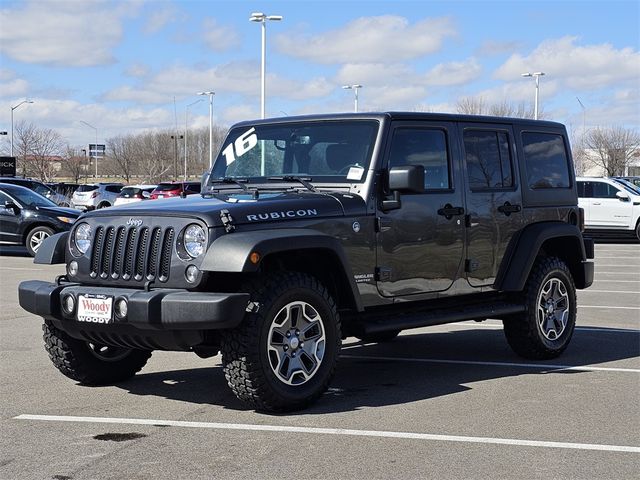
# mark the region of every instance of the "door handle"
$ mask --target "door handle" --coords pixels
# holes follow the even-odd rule
[[[442,208],[438,209],[437,214],[443,216],[448,220],[450,219],[455,215],[460,215],[464,214],[464,208],[460,207],[454,207],[450,204],[448,203]]]
[[[497,210],[507,216],[508,216],[512,213],[516,213],[521,211],[521,206],[519,205],[513,205],[509,203],[511,202],[506,201],[503,205],[498,207]]]
[[[592,205],[601,205],[601,203],[599,202],[593,202]]]

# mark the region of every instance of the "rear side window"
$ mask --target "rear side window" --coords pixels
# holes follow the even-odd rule
[[[429,191],[450,189],[449,158],[445,131],[438,129],[404,128],[399,128],[394,131],[390,153],[389,168],[396,166],[421,165],[425,168],[425,189]]]
[[[169,191],[176,190],[180,188],[180,184],[168,183],[162,183],[157,186],[155,190],[158,191]]]
[[[514,186],[511,157],[507,132],[468,130],[463,133],[464,140],[466,163],[470,189],[475,190],[499,189],[510,188]]]
[[[523,132],[522,137],[528,184],[530,189],[565,188],[570,188],[568,155],[562,135],[533,132]]]
[[[118,193],[121,191],[122,187],[123,186],[106,186],[105,189],[107,192],[114,193]]]
[[[99,188],[97,187],[99,186],[89,185],[80,185],[76,191],[80,193],[93,191]]]

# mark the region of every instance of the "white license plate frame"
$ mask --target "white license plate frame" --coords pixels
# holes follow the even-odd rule
[[[109,295],[95,294],[88,294],[84,293],[78,295],[78,301],[76,319],[80,322],[102,324],[109,324],[113,322],[113,303],[114,297]]]

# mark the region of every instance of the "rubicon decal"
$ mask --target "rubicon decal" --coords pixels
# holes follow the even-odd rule
[[[278,211],[263,213],[248,215],[246,217],[248,221],[257,221],[273,219],[300,218],[299,217],[317,216],[318,214],[317,209],[297,209],[299,210],[294,210]]]

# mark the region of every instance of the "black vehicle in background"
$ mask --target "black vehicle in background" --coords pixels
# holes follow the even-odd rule
[[[80,214],[77,210],[59,207],[55,203],[27,188],[16,185],[0,183],[0,243],[5,244],[24,245],[33,257],[44,240],[56,233],[68,231]]]
[[[40,181],[26,178],[14,177],[0,177],[0,184],[6,183],[25,187],[50,200],[59,206],[64,207],[70,207],[71,205],[68,197],[58,193],[48,186]]]

